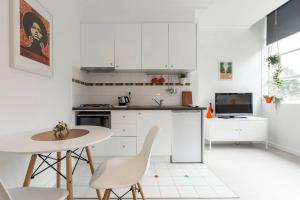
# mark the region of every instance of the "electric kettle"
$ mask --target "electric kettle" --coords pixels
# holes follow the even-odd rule
[[[130,98],[127,96],[121,96],[119,97],[118,98],[119,106],[125,106],[130,103]]]

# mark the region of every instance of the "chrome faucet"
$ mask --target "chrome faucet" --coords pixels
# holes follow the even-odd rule
[[[161,107],[163,105],[163,101],[165,100],[162,99],[158,100],[155,98],[153,98],[151,99]]]

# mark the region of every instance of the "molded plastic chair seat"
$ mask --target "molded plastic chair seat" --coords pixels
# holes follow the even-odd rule
[[[91,180],[91,187],[98,189],[119,188],[127,187],[135,184],[140,181],[144,174],[144,169],[142,168],[143,164],[143,160],[136,157],[117,157],[108,160],[101,164],[96,170]]]
[[[137,156],[127,157],[120,157],[109,159],[102,164],[97,168],[90,181],[90,187],[97,189],[106,189],[104,196],[104,200],[109,199],[110,193],[112,189],[117,188],[131,187],[133,195],[133,199],[137,199],[136,194],[137,187],[144,200],[144,195],[141,186],[139,182],[148,170],[150,162],[151,151],[154,140],[160,131],[160,127],[154,126],[150,130],[145,140],[143,148],[141,152]]]
[[[67,191],[63,189],[49,188],[42,188],[28,187],[26,188],[14,188],[8,189],[8,192],[12,198],[12,200],[63,200],[67,197],[68,193]]]

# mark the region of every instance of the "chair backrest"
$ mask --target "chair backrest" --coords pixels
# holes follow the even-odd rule
[[[3,183],[1,179],[0,180],[0,200],[12,200],[12,199]]]
[[[142,161],[144,165],[145,170],[144,173],[146,173],[149,167],[151,154],[152,150],[152,147],[155,139],[159,133],[161,129],[161,128],[157,126],[153,126],[149,131],[144,142],[143,147],[141,151],[138,156]]]

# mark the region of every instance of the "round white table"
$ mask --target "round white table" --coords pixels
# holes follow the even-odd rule
[[[29,164],[26,175],[24,180],[23,187],[28,187],[32,178],[45,170],[37,171],[41,165],[34,171],[37,158],[42,159],[42,164],[46,164],[48,165],[47,169],[51,168],[57,172],[56,185],[58,189],[61,184],[61,176],[65,177],[67,183],[67,187],[69,194],[67,200],[73,200],[73,186],[72,175],[74,171],[72,164],[72,158],[77,159],[75,166],[75,168],[79,160],[84,160],[88,162],[90,167],[91,173],[93,174],[95,170],[91,153],[89,147],[90,146],[108,139],[114,134],[110,129],[104,127],[94,126],[75,126],[70,129],[84,129],[89,131],[89,133],[83,136],[75,138],[63,140],[49,141],[37,141],[30,138],[35,134],[49,130],[34,131],[23,133],[7,135],[0,136],[0,152],[32,154]],[[66,177],[61,172],[61,161],[66,158]],[[86,150],[87,159],[85,159],[81,156],[84,149]],[[101,195],[99,190],[97,190],[97,195],[99,200],[101,199]],[[56,151],[56,158],[51,157],[49,156]],[[50,164],[47,159],[55,160],[55,163]],[[61,152],[65,151],[66,155],[62,157]],[[76,153],[77,149],[82,149],[80,153]],[[44,153],[48,153],[49,155],[45,156]],[[52,167],[56,164],[56,168]]]

